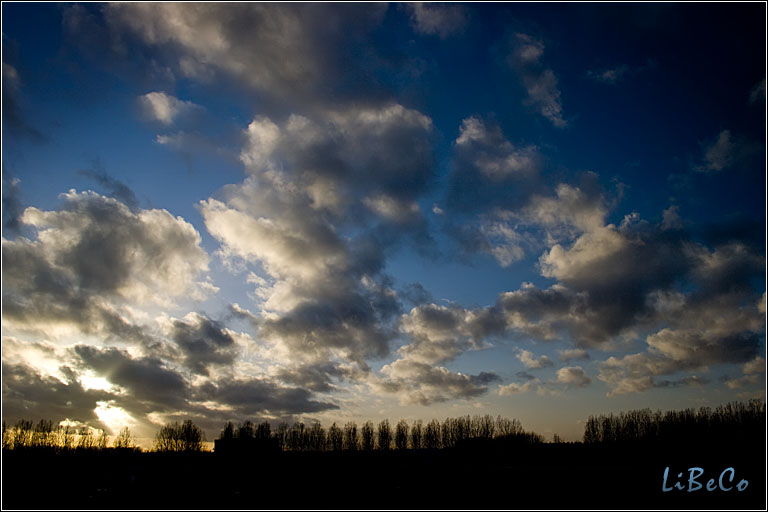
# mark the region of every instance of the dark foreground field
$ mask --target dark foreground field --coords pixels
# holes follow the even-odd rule
[[[524,446],[505,446],[497,442],[473,443],[452,449],[432,451],[251,454],[227,457],[213,453],[177,454],[118,452],[54,454],[19,450],[3,453],[3,509],[54,508],[113,508],[130,509],[153,508],[195,509],[260,508],[338,509],[375,508],[484,509],[555,508],[765,509],[765,445],[720,439],[701,446],[543,444]],[[688,469],[699,466],[705,473],[696,480],[702,484],[702,489],[688,493]],[[729,471],[724,474],[723,485],[733,489],[706,491],[707,480],[714,477],[716,487],[721,473],[731,466],[736,476],[731,483]],[[670,467],[667,484],[671,488],[682,471],[685,490],[662,491],[664,468]],[[738,491],[736,485],[742,479],[749,481],[745,491]]]

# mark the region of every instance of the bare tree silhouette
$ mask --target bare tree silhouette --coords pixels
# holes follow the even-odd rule
[[[424,447],[428,449],[438,449],[442,447],[440,432],[441,431],[440,424],[437,419],[432,419],[427,425],[425,430],[424,437]]]
[[[344,450],[348,450],[350,451],[357,450],[359,441],[358,436],[358,431],[357,426],[355,422],[347,422],[344,427]]]
[[[411,427],[410,436],[410,442],[412,449],[417,450],[422,449],[423,433],[423,424],[421,419],[415,421]]]
[[[389,450],[392,440],[392,433],[389,421],[385,419],[378,424],[377,431],[377,448],[384,451]]]
[[[77,444],[77,448],[83,450],[88,450],[93,449],[96,445],[96,440],[91,429],[87,427],[82,427],[79,432],[78,437]]]
[[[107,448],[108,442],[108,436],[106,432],[102,429],[99,435],[96,439],[96,448],[100,450],[103,450]]]
[[[395,447],[399,450],[406,450],[408,447],[408,435],[409,429],[406,420],[402,419],[397,423],[395,430]]]
[[[343,432],[334,422],[328,430],[328,440],[329,448],[333,451],[341,451],[343,447],[343,443],[344,437]]]
[[[496,420],[495,433],[496,437],[503,437],[511,435],[520,434],[523,432],[522,424],[516,419],[511,419],[505,418],[499,415]]]
[[[185,420],[181,425],[177,422],[165,424],[156,435],[155,440],[155,450],[161,452],[191,452],[202,451],[204,439],[204,434],[202,430],[190,420]]]
[[[481,438],[490,439],[494,437],[495,429],[495,423],[493,417],[487,414],[483,416],[476,415],[472,418],[471,423],[470,434],[472,438]]]
[[[113,441],[113,447],[120,449],[127,449],[135,447],[135,440],[130,431],[128,427],[124,427],[118,434]]]
[[[366,421],[361,428],[361,446],[362,450],[367,451],[372,451],[374,447],[374,429],[372,421]]]
[[[302,422],[295,422],[288,432],[287,444],[290,451],[303,451],[309,448],[309,438],[307,430],[305,426]]]
[[[220,439],[226,440],[230,440],[235,438],[235,431],[233,423],[231,421],[226,423],[226,424],[220,435]]]
[[[275,436],[277,440],[277,446],[280,451],[288,449],[288,438],[289,426],[286,422],[281,422],[276,429]]]
[[[255,434],[255,429],[254,425],[250,420],[246,420],[246,421],[242,423],[238,426],[237,435],[238,439],[250,439],[254,438]]]
[[[604,443],[609,444],[613,443],[662,442],[666,443],[687,442],[706,442],[712,438],[731,439],[749,438],[764,432],[766,408],[765,403],[759,400],[751,400],[746,403],[727,403],[714,409],[708,408],[676,410],[663,413],[659,411],[653,412],[649,409],[635,410],[608,415],[590,416],[585,425],[583,440],[586,444]]]
[[[327,442],[325,430],[320,423],[314,423],[309,430],[309,441],[307,449],[311,451],[324,451],[326,447],[326,442]]]

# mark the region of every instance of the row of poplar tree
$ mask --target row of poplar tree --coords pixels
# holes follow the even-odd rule
[[[359,427],[353,421],[340,426],[335,423],[326,429],[319,422],[309,425],[299,422],[293,424],[281,423],[274,430],[268,421],[256,424],[248,420],[236,426],[231,421],[225,425],[219,440],[236,444],[240,441],[262,443],[279,451],[311,451],[436,449],[452,447],[467,439],[492,439],[502,437],[514,437],[527,442],[544,442],[541,435],[524,431],[518,419],[484,416],[448,418],[441,422],[435,419],[425,424],[419,419],[411,425],[401,419],[393,428],[387,419],[376,424],[368,420]],[[135,438],[126,426],[111,440],[103,430],[97,431],[89,427],[75,428],[45,420],[35,423],[29,420],[21,420],[9,428],[3,423],[2,449],[42,448],[59,451],[78,450],[137,449]],[[161,427],[154,438],[154,450],[160,452],[186,452],[203,451],[205,443],[205,433],[189,419],[183,422],[168,423]]]
[[[136,449],[136,442],[128,427],[124,427],[118,434],[111,439],[104,430],[97,430],[84,426],[78,428],[64,424],[54,425],[53,421],[44,419],[36,423],[31,420],[22,419],[10,428],[3,421],[2,438],[2,449],[7,450],[30,448],[61,450],[105,450],[110,448],[119,449]]]
[[[519,421],[498,416],[495,420],[491,415],[447,418],[442,422],[434,419],[427,423],[417,420],[410,425],[406,420],[401,420],[393,427],[387,418],[376,424],[368,421],[359,426],[354,422],[347,422],[342,426],[334,423],[326,429],[319,422],[308,426],[299,421],[293,424],[281,423],[274,429],[267,421],[257,424],[247,420],[236,427],[231,421],[227,423],[220,436],[221,445],[238,440],[252,440],[256,442],[269,443],[277,449],[283,451],[328,451],[432,449],[450,448],[468,439],[491,439],[503,437],[517,437],[528,442],[543,442],[543,437],[537,434],[524,431]]]
[[[599,443],[642,442],[687,442],[692,443],[714,439],[727,439],[738,440],[764,438],[766,421],[766,404],[763,400],[754,399],[747,402],[733,402],[721,405],[714,408],[702,407],[697,410],[692,408],[664,412],[647,409],[637,410],[608,415],[590,416],[585,426],[584,442],[592,444]]]

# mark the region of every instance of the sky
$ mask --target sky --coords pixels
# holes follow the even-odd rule
[[[214,440],[226,421],[331,422],[428,419],[480,414],[504,415],[545,436],[579,440],[588,416],[644,408],[669,410],[765,397],[766,241],[766,35],[764,3],[607,4],[599,3],[390,4],[2,3],[2,415],[5,422],[45,418],[117,432],[126,425],[141,439],[150,439],[165,422],[192,419]]]

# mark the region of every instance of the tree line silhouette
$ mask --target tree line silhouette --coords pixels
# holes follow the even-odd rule
[[[327,429],[319,423],[281,423],[274,427],[267,421],[257,423],[247,420],[237,425],[228,421],[215,442],[215,452],[234,453],[253,450],[279,452],[310,452],[438,450],[495,441],[527,445],[544,443],[544,437],[537,433],[524,430],[519,420],[487,415],[448,417],[442,422],[434,418],[426,424],[420,419],[410,424],[402,419],[393,426],[387,418],[375,424],[369,420],[358,426],[354,420],[341,425],[334,422]],[[710,408],[676,410],[665,412],[642,409],[606,415],[590,416],[585,425],[583,443],[587,445],[622,443],[657,443],[696,442],[711,439],[755,439],[765,434],[766,416],[766,403],[757,399],[746,402],[734,402]],[[47,450],[57,452],[70,451],[123,450],[141,451],[129,429],[125,427],[110,440],[105,431],[83,426],[76,428],[63,424],[56,425],[50,420],[20,420],[11,428],[3,421],[2,450],[30,449]],[[164,424],[155,435],[153,452],[199,452],[207,449],[204,431],[190,420]],[[554,434],[553,443],[562,443],[560,436]]]
[[[401,420],[393,427],[387,418],[376,424],[368,420],[359,427],[355,421],[348,422],[341,426],[334,422],[327,430],[319,422],[308,425],[302,422],[280,423],[274,430],[268,421],[256,424],[248,420],[236,426],[228,421],[216,442],[216,451],[228,451],[251,447],[293,452],[414,450],[451,448],[473,439],[516,439],[521,442],[532,443],[544,443],[544,437],[533,432],[525,432],[519,420],[500,417],[494,419],[491,415],[445,418],[442,423],[435,419],[425,424],[420,418],[409,425],[406,420]]]
[[[55,426],[52,420],[42,419],[35,423],[31,420],[21,419],[12,427],[8,427],[4,421],[2,427],[2,450],[27,449],[50,450],[56,452],[78,450],[105,450],[109,449],[126,450],[137,450],[135,439],[128,427],[124,427],[110,442],[110,438],[104,430],[98,430],[85,426],[78,428],[67,425],[59,424]]]
[[[747,440],[764,439],[766,423],[766,403],[760,400],[754,399],[747,402],[731,402],[712,409],[708,407],[702,407],[697,410],[692,408],[664,412],[658,411],[654,412],[649,409],[636,410],[608,415],[590,416],[586,424],[583,440],[585,444],[642,443],[695,443],[713,439],[730,440]]]

